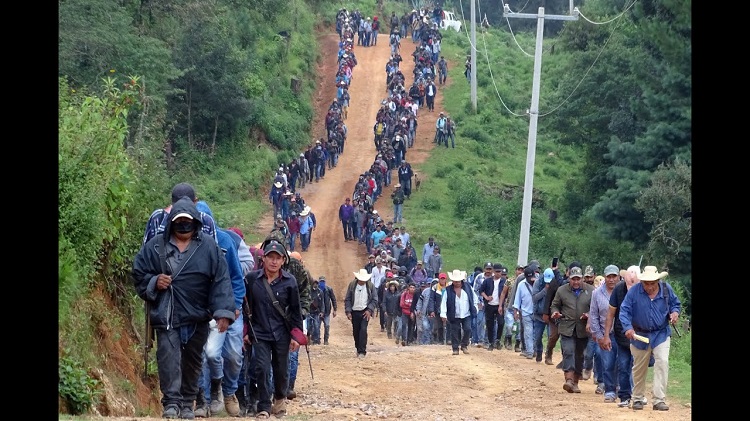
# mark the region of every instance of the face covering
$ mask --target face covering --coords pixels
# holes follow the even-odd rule
[[[325,281],[319,281],[319,287],[321,291],[325,291],[326,285]]]
[[[187,221],[189,222],[177,222],[173,223],[173,227],[175,232],[180,233],[189,233],[193,231],[194,229],[194,225],[192,221]]]

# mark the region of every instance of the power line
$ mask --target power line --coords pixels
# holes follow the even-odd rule
[[[607,24],[623,16],[638,0],[634,0],[631,4],[624,9],[619,15],[607,21],[599,22],[595,22],[591,20],[584,15],[579,11],[579,15],[585,20],[590,23],[597,25]]]

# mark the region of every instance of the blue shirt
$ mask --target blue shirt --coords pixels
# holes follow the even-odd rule
[[[372,232],[371,237],[373,241],[372,247],[373,246],[374,247],[378,245],[382,239],[386,236],[385,232],[376,230]]]
[[[649,344],[634,340],[630,343],[639,349],[644,350],[650,346],[655,348],[671,336],[671,329],[668,320],[669,315],[673,312],[680,312],[682,306],[679,300],[668,283],[659,281],[659,290],[653,300],[648,296],[641,283],[632,286],[628,291],[620,307],[619,319],[625,331],[632,329],[638,334],[649,338]],[[666,299],[664,288],[666,288]]]

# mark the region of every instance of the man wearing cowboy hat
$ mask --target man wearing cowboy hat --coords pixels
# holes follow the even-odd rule
[[[352,323],[354,340],[358,358],[364,358],[367,352],[366,350],[368,338],[367,335],[367,329],[369,321],[375,313],[377,305],[377,297],[374,286],[370,280],[372,275],[363,268],[354,273],[355,279],[348,285],[345,301],[345,312],[348,318]]]
[[[459,344],[461,350],[464,354],[468,354],[468,347],[471,334],[471,321],[477,312],[476,308],[473,304],[474,300],[474,294],[470,285],[464,281],[466,278],[466,272],[455,269],[447,274],[452,282],[452,287],[448,287],[442,297],[442,301],[440,307],[440,314],[442,321],[448,321],[451,340],[452,350],[452,355],[459,355]]]
[[[666,276],[668,272],[659,272],[655,266],[646,266],[639,276],[640,282],[629,289],[620,307],[619,319],[622,324],[625,336],[631,340],[630,349],[633,356],[633,409],[643,409],[645,393],[646,377],[650,357],[654,357],[653,395],[654,401],[653,410],[665,411],[669,409],[665,401],[669,366],[669,355],[671,340],[671,325],[677,322],[681,309],[681,302],[668,283],[658,281]],[[640,336],[636,341],[636,334]]]

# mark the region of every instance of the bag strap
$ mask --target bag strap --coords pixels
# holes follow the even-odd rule
[[[286,313],[281,307],[279,302],[276,298],[271,288],[269,283],[264,280],[261,280],[267,291],[271,299],[273,305],[275,309],[279,312],[283,319],[288,330],[290,327],[290,323],[287,317]]]

